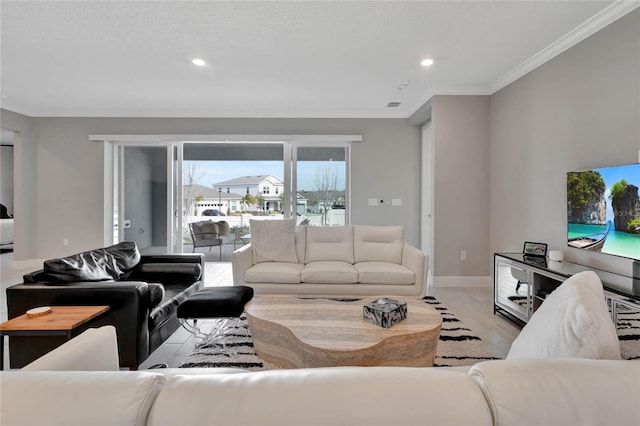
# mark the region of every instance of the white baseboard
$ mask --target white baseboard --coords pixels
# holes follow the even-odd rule
[[[493,284],[493,278],[490,276],[435,276],[433,279],[433,286],[436,287],[491,287]]]

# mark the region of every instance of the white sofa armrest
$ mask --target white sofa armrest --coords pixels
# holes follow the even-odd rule
[[[487,361],[476,364],[470,369],[469,374],[478,384],[485,396],[496,425],[580,425],[640,425],[640,409],[638,405],[640,398],[640,363],[636,361],[622,360],[599,360],[572,358],[548,358],[546,359],[526,359]]]
[[[232,257],[233,285],[246,285],[244,278],[246,270],[253,266],[253,254],[250,242],[249,243],[233,252]]]
[[[119,371],[119,362],[116,331],[114,326],[104,326],[99,328],[91,328],[22,368],[22,370],[43,371]]]
[[[147,422],[149,412],[158,394],[168,380],[163,375],[147,372],[107,371],[3,371],[0,374],[0,385],[2,390],[1,407],[1,420],[3,426],[88,425],[144,426]]]
[[[403,246],[402,261],[402,265],[412,270],[415,274],[416,286],[419,290],[420,297],[425,296],[428,257],[425,253],[405,242]]]

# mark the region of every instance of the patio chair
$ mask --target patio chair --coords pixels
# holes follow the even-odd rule
[[[189,223],[189,228],[193,244],[193,253],[197,247],[209,247],[209,252],[211,252],[211,247],[215,246],[219,246],[220,250],[219,258],[222,259],[222,248],[223,240],[222,240],[218,224],[212,221],[202,221],[198,222]]]

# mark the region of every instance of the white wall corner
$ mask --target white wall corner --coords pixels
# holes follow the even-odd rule
[[[433,279],[433,286],[436,287],[491,287],[493,284],[493,278],[490,276],[435,276]]]

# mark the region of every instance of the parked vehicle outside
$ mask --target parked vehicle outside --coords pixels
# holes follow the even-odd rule
[[[208,210],[204,210],[202,213],[203,216],[226,216],[224,213],[217,209],[206,209]]]

